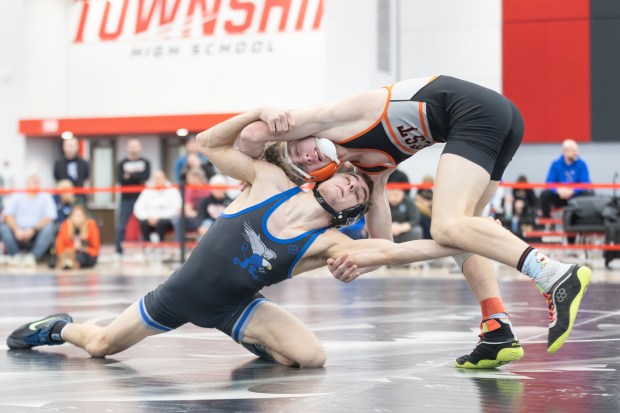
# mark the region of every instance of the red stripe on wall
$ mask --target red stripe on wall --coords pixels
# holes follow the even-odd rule
[[[590,0],[503,0],[503,7],[504,23],[510,23],[526,21],[557,20],[578,19],[589,19],[590,13]]]
[[[590,84],[590,29],[588,0],[579,0],[542,2],[530,0],[504,0],[503,35],[503,93],[515,103],[523,115],[525,122],[525,142],[558,142],[568,138],[583,141],[591,141]]]
[[[123,134],[143,134],[156,133],[160,134],[175,133],[179,129],[184,128],[190,132],[199,132],[207,129],[235,115],[236,114],[204,114],[200,115],[179,115],[157,116],[129,117],[85,118],[39,119],[33,119],[19,120],[19,130],[21,134],[31,137],[56,137],[65,131],[69,131],[78,136],[118,135]]]

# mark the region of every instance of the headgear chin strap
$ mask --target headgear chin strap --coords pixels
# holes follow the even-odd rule
[[[319,184],[316,184],[313,188],[313,193],[316,200],[327,212],[333,216],[329,226],[332,228],[340,228],[354,224],[360,219],[361,219],[368,209],[368,204],[366,203],[357,205],[338,212],[327,203],[320,193],[318,189]]]
[[[303,177],[303,179],[309,182],[321,182],[328,179],[334,175],[340,167],[342,163],[338,157],[335,145],[330,139],[315,137],[317,147],[325,157],[326,156],[332,160],[329,164],[317,170],[307,173],[290,160],[288,153],[288,143],[285,143],[285,148],[284,152],[286,160],[291,166],[296,171]]]

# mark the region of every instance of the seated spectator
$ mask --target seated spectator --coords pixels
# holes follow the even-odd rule
[[[551,165],[546,179],[546,183],[565,183],[569,184],[582,183],[590,183],[589,171],[587,165],[578,155],[578,144],[573,140],[568,139],[562,142],[562,154]],[[540,202],[540,215],[547,218],[550,217],[551,206],[562,207],[567,205],[569,199],[578,196],[591,193],[591,191],[559,186],[554,189],[546,190],[541,193]]]
[[[225,188],[218,189],[212,188],[209,196],[203,199],[198,210],[200,223],[198,230],[199,235],[202,236],[206,233],[215,220],[221,215],[224,210],[233,200],[228,196]],[[222,175],[216,174],[209,181],[209,185],[227,185],[226,178]]]
[[[172,220],[178,216],[181,206],[181,197],[178,189],[172,187],[163,171],[159,170],[153,174],[153,182],[152,186],[145,188],[140,194],[134,206],[134,214],[139,221],[142,235],[144,240],[154,242],[158,242],[164,239],[167,231],[172,230]]]
[[[175,162],[174,168],[175,178],[179,184],[183,179],[182,175],[184,170],[187,171],[186,166],[188,159],[193,155],[199,159],[201,166],[204,165],[205,171],[205,175],[209,177],[215,174],[214,166],[209,162],[207,157],[199,151],[194,136],[190,136],[186,141],[185,146],[185,154],[179,156]],[[190,159],[190,163],[189,168],[197,166],[194,160]]]
[[[75,195],[72,191],[74,187],[73,183],[68,179],[62,179],[57,184],[56,188],[59,192],[53,195],[57,210],[57,217],[56,221],[57,225],[62,224],[69,215],[76,204],[80,203]]]
[[[37,261],[50,249],[54,239],[54,221],[57,217],[57,213],[53,198],[49,193],[40,192],[40,180],[37,174],[33,174],[27,178],[26,186],[27,192],[13,194],[8,201],[4,213],[4,221],[0,230],[5,247],[10,258],[10,264],[17,265],[35,266]],[[22,259],[18,254],[21,248],[28,252]]]
[[[416,194],[415,201],[416,206],[420,213],[420,225],[422,226],[424,239],[432,239],[430,232],[432,213],[432,205],[433,191],[432,187],[427,189],[419,189]],[[423,178],[422,184],[434,185],[434,179],[432,176],[428,175]]]
[[[88,217],[86,209],[83,205],[75,205],[70,214],[60,227],[56,240],[55,246],[57,258],[57,268],[67,269],[80,268],[90,268],[95,265],[99,254],[101,242],[99,229],[96,222]]]
[[[57,213],[57,217],[55,223],[55,233],[60,226],[67,218],[75,205],[83,205],[82,203],[84,198],[78,198],[73,191],[74,186],[71,180],[67,179],[62,179],[57,184],[56,188],[59,192],[53,195],[53,198],[56,205]],[[52,247],[50,251],[50,259],[47,265],[51,268],[55,268],[57,265],[57,257],[55,249],[55,244],[52,244]]]
[[[185,183],[187,179],[186,177],[188,172],[193,169],[197,169],[202,170],[205,176],[207,181],[217,173],[213,165],[209,162],[205,161],[196,154],[191,153],[186,156],[186,161],[184,166],[181,172],[181,178]]]
[[[210,195],[209,189],[193,188],[193,186],[200,186],[206,184],[206,178],[201,168],[194,168],[187,171],[185,178],[186,184],[184,198],[184,228],[181,228],[180,222],[181,216],[177,216],[173,222],[175,233],[175,240],[180,243],[184,238],[187,231],[194,231],[198,229],[202,222],[202,218],[199,213],[201,202]]]
[[[400,243],[417,239],[421,239],[423,235],[423,231],[420,222],[420,214],[414,202],[408,197],[403,189],[388,189],[387,193],[392,219],[392,234],[395,242]]]
[[[521,225],[533,225],[535,220],[538,206],[538,199],[533,189],[527,189],[513,188],[513,214],[512,218],[511,231],[521,237],[522,232]],[[524,175],[520,175],[517,179],[516,183],[527,183],[528,181]]]
[[[389,175],[387,182],[390,183],[410,183],[410,181],[406,173],[397,168]],[[410,189],[404,189],[406,196],[409,197],[410,195]]]

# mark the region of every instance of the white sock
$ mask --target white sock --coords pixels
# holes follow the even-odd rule
[[[527,275],[534,280],[537,285],[545,292],[549,292],[552,286],[570,269],[571,265],[562,263],[551,259],[537,250],[538,249],[532,249],[527,256],[522,267],[521,272]]]
[[[66,324],[61,330],[60,335],[62,340],[65,340],[63,334],[65,330],[68,326],[72,324],[73,323],[66,323]]]

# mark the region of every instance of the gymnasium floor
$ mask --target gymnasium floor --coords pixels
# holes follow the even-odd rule
[[[126,352],[102,360],[89,358],[85,352],[69,345],[32,351],[7,351],[4,338],[19,325],[56,312],[70,312],[77,321],[92,321],[104,324],[164,279],[170,268],[156,263],[102,263],[96,271],[56,272],[40,266],[35,270],[12,270],[0,266],[0,412],[193,412],[208,411],[237,412],[540,412],[619,412],[620,404],[620,262],[613,263],[615,270],[605,270],[599,260],[594,260],[594,280],[584,300],[576,328],[562,350],[552,357],[545,352],[548,309],[530,281],[507,268],[499,267],[500,287],[526,353],[522,360],[493,371],[463,371],[452,367],[453,359],[471,350],[476,342],[479,309],[467,285],[446,261],[419,268],[381,269],[350,284],[339,283],[323,270],[265,289],[265,296],[289,310],[313,329],[325,346],[329,359],[324,369],[306,370],[284,367],[261,361],[221,333],[190,326],[146,340]]]

